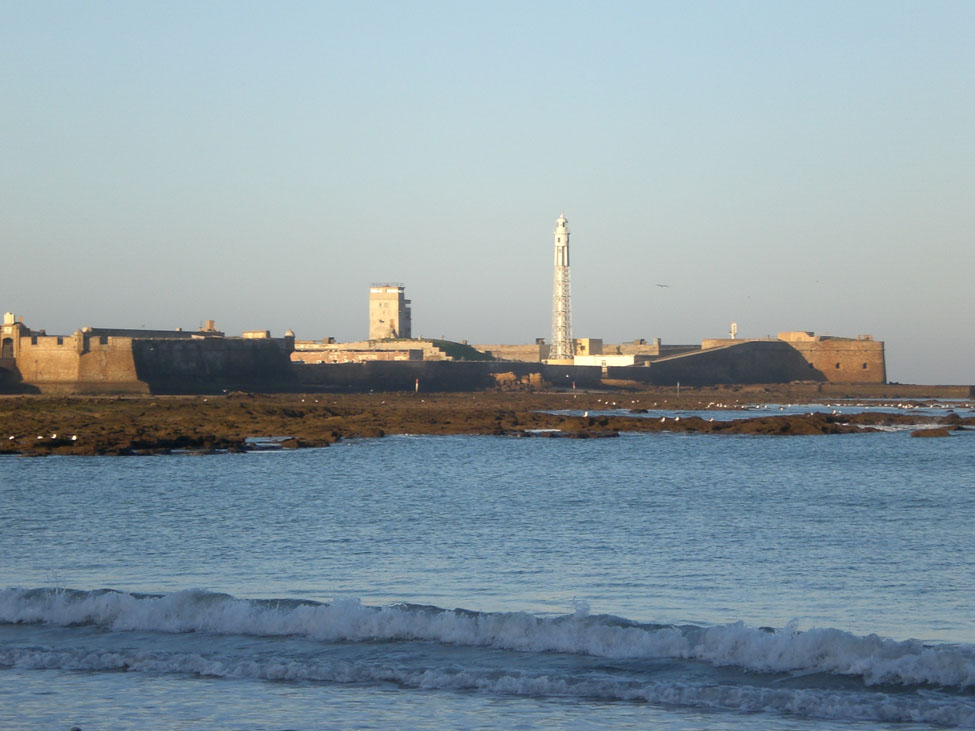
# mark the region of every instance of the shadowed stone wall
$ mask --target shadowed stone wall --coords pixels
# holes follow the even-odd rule
[[[886,375],[884,343],[866,335],[859,335],[856,339],[830,336],[818,336],[811,332],[796,331],[779,333],[777,338],[737,340],[721,339],[707,339],[701,342],[705,350],[730,345],[751,342],[784,342],[796,350],[808,363],[810,368],[816,370],[828,381],[838,383],[886,383]]]
[[[792,381],[826,381],[825,376],[808,362],[804,357],[787,343],[776,341],[742,341],[736,344],[683,354],[653,361],[648,368],[609,368],[609,377],[644,381],[642,371],[650,371],[645,381],[653,385],[673,385],[677,383],[688,385],[748,384],[763,383],[786,383]]]
[[[700,385],[768,383],[781,383],[795,380],[824,381],[825,377],[815,369],[794,349],[782,342],[741,342],[735,345],[695,352],[655,361],[648,366],[614,367],[555,365],[521,362],[378,362],[355,364],[294,364],[299,387],[338,391],[391,391],[414,390],[418,378],[420,391],[462,391],[489,388],[496,385],[495,374],[511,373],[520,378],[537,372],[551,386],[562,389],[601,387],[603,378],[633,381],[650,385]]]
[[[132,354],[138,379],[146,384],[152,393],[210,393],[229,390],[278,391],[292,389],[298,384],[290,361],[290,342],[286,339],[238,339],[207,338],[187,340],[133,340]]]
[[[9,390],[33,387],[44,392],[216,393],[233,390],[266,391],[329,390],[333,391],[414,390],[418,378],[420,391],[460,391],[492,388],[499,384],[498,374],[512,374],[515,379],[525,379],[534,374],[558,389],[601,387],[603,378],[634,381],[651,385],[713,385],[826,381],[828,376],[796,344],[777,340],[745,341],[656,360],[647,366],[613,367],[562,365],[522,362],[422,361],[339,364],[303,364],[290,362],[294,339],[249,339],[213,337],[135,338],[77,332],[72,337],[30,336],[19,339],[16,362],[22,384],[0,372],[0,387]],[[866,371],[883,368],[882,343],[836,339],[816,341],[825,370],[842,371],[846,362],[851,370]],[[847,360],[836,360],[842,352]]]
[[[816,342],[790,342],[789,344],[794,348],[815,368],[824,374],[828,381],[842,383],[886,383],[884,343],[879,341],[836,338],[824,338]]]
[[[72,336],[25,335],[16,341],[16,359],[2,359],[10,365],[0,373],[0,388],[9,391],[27,388],[47,393],[213,393],[225,390],[290,390],[296,385],[296,378],[290,366],[291,339],[250,340],[213,337],[138,338],[78,331]]]

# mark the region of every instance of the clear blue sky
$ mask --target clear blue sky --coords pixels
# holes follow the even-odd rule
[[[724,336],[732,319],[746,338],[795,329],[850,336],[868,332],[887,342],[888,376],[894,381],[975,383],[975,325],[972,314],[975,213],[975,2],[462,2],[0,2],[0,310],[15,310],[32,327],[68,334],[81,326],[195,328],[208,317],[232,335],[246,329],[295,330],[299,338],[366,337],[368,284],[375,281],[403,281],[414,306],[414,334],[491,343],[550,337],[552,229],[562,211],[571,225],[574,335],[616,342],[641,337],[683,343]]]

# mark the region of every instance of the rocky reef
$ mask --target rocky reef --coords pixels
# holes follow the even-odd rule
[[[105,397],[11,396],[0,398],[0,454],[42,455],[128,455],[218,451],[238,452],[258,449],[324,447],[342,439],[382,437],[387,434],[483,434],[541,438],[607,438],[623,432],[679,432],[704,434],[811,435],[862,433],[889,427],[931,426],[946,431],[975,427],[975,416],[930,417],[908,411],[787,415],[743,409],[744,403],[781,403],[796,393],[712,389],[676,394],[670,389],[636,393],[573,393],[493,392],[437,394],[412,393],[271,395],[231,393],[220,396],[173,397],[159,396]],[[655,412],[702,409],[742,409],[741,418],[655,417]]]

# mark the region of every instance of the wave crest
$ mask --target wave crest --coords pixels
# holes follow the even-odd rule
[[[44,623],[62,626],[93,625],[116,632],[141,631],[172,633],[205,632],[228,635],[297,636],[324,641],[430,641],[446,644],[530,652],[560,652],[623,660],[662,658],[702,661],[717,666],[736,666],[748,671],[771,673],[821,672],[862,678],[865,684],[929,685],[962,690],[975,686],[975,647],[968,645],[927,645],[916,640],[897,641],[873,635],[861,636],[830,628],[797,631],[794,623],[773,631],[738,623],[705,627],[643,624],[607,615],[590,615],[583,611],[554,618],[540,617],[525,612],[491,613],[404,604],[373,608],[351,598],[327,603],[293,600],[251,600],[195,589],[163,595],[136,594],[110,590],[12,589],[0,590],[0,623]]]
[[[967,727],[975,726],[975,711],[968,699],[934,694],[925,697],[813,689],[665,681],[636,682],[622,679],[536,674],[511,670],[499,673],[476,669],[442,668],[408,668],[397,665],[286,657],[238,658],[214,658],[195,653],[83,650],[0,649],[0,665],[37,669],[55,669],[91,672],[118,672],[171,673],[207,677],[294,682],[393,683],[406,688],[473,691],[532,697],[563,697],[642,702],[753,713],[770,711],[809,717],[854,721],[908,722]]]

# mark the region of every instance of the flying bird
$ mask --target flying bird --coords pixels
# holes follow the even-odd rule
[[[662,288],[668,288],[671,286],[667,284],[665,284],[657,283],[656,286]]]

